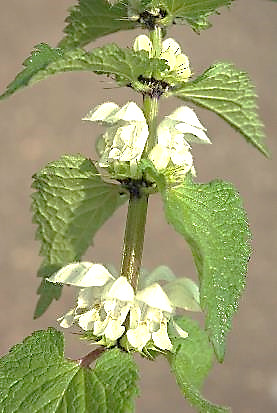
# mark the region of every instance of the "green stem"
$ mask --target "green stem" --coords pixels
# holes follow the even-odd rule
[[[149,133],[146,145],[144,150],[143,157],[147,157],[147,156],[156,144],[157,119],[158,109],[159,103],[157,97],[153,97],[146,95],[145,97],[144,95],[143,106],[143,111],[148,125]]]
[[[149,32],[149,37],[152,43],[153,47],[153,57],[159,58],[162,48],[162,31],[160,27],[155,27],[155,29]]]
[[[136,291],[141,265],[144,240],[145,227],[147,214],[148,202],[148,195],[144,192],[142,187],[138,186],[138,192],[130,190],[130,197],[125,231],[121,270],[121,276],[125,276],[134,289]],[[157,97],[148,96],[144,96],[143,105],[143,110],[149,129],[149,134],[146,146],[143,155],[144,158],[156,144],[157,117],[158,109],[158,101]],[[160,55],[162,36],[160,28],[154,28],[156,29],[150,32],[150,38],[153,44],[154,56],[158,57]],[[134,185],[139,183],[134,181]]]
[[[121,275],[126,277],[131,285],[136,291],[141,264],[143,249],[145,228],[148,203],[148,195],[143,193],[139,197],[131,193],[129,202],[127,218],[125,231],[123,257],[122,258]]]

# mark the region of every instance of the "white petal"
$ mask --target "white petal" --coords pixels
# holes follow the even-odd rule
[[[162,42],[162,50],[163,52],[167,51],[175,55],[179,55],[181,52],[181,48],[179,44],[172,38],[167,38],[166,40]]]
[[[113,313],[117,304],[116,301],[117,300],[105,300],[103,306],[105,310],[105,312],[109,315]]]
[[[103,321],[96,321],[94,322],[94,326],[93,333],[97,336],[101,336],[103,335],[105,330],[107,326],[109,321],[109,317],[105,317],[107,318]]]
[[[164,146],[169,148],[171,147],[172,135],[171,130],[169,129],[174,129],[176,123],[172,124],[172,121],[165,117],[158,126],[157,131],[158,144],[160,144]]]
[[[74,321],[75,315],[75,309],[71,309],[73,310],[68,311],[65,315],[59,318],[58,321],[60,322],[60,326],[64,328],[68,328],[71,327]]]
[[[122,336],[125,330],[125,327],[121,325],[118,321],[119,320],[109,320],[108,324],[104,332],[105,337],[109,340],[111,341],[115,341],[116,340]]]
[[[130,310],[130,303],[128,304],[124,305],[126,306],[121,307],[120,312],[120,316],[119,314],[118,320],[122,325],[126,319],[127,316]]]
[[[113,136],[113,140],[112,144],[108,150],[108,158],[121,161],[138,161],[142,155],[148,135],[148,127],[146,122],[131,122],[131,123],[118,127],[116,131]],[[101,158],[102,163],[107,156],[106,151]]]
[[[148,328],[151,333],[154,332],[158,331],[160,327],[162,321],[166,321],[167,323],[167,319],[164,316],[162,311],[159,309],[147,306],[147,311],[142,311],[142,320],[147,323]]]
[[[141,317],[141,310],[139,306],[135,304],[135,305],[132,306],[130,310],[130,329],[135,329],[138,327]]]
[[[99,105],[94,109],[89,112],[82,120],[97,121],[109,123],[113,123],[113,116],[117,113],[119,109],[118,105],[112,102],[106,102],[106,103]]]
[[[126,104],[116,113],[114,117],[114,121],[121,121],[121,120],[126,122],[135,121],[139,121],[146,122],[144,115],[142,111],[138,106],[136,103],[131,101]]]
[[[166,60],[166,64],[170,67],[169,68],[170,71],[174,70],[174,69],[176,65],[176,55],[174,53],[168,52],[165,51],[160,54],[160,59],[162,59]]]
[[[147,304],[151,307],[156,308],[170,313],[174,310],[173,309],[169,300],[167,296],[159,284],[155,283],[150,286],[140,291],[136,294],[136,299]]]
[[[81,288],[79,293],[78,295],[77,304],[77,308],[87,308],[94,305],[95,302],[98,297],[100,298],[101,297],[101,293],[99,297],[100,290],[101,292],[101,287],[88,287],[86,288]],[[96,292],[98,289],[98,294],[96,294]]]
[[[202,144],[211,144],[210,140],[206,134],[203,129],[198,128],[185,123],[180,123],[175,126],[177,130],[185,134],[185,138],[187,142],[197,143]]]
[[[148,53],[151,58],[153,51],[153,46],[151,41],[148,36],[144,35],[141,35],[137,36],[134,42],[133,49],[136,51],[144,50],[148,52]]]
[[[151,335],[146,325],[143,324],[141,325],[135,329],[129,329],[127,332],[127,338],[132,347],[133,347],[138,350],[141,351],[143,348],[151,338]]]
[[[166,293],[175,307],[182,308],[189,311],[201,311],[200,303],[199,290],[198,285],[194,283],[191,279],[185,278],[178,278],[168,283],[163,287]]]
[[[78,301],[77,308],[87,308],[92,306],[101,301],[101,298],[105,296],[107,292],[110,288],[114,281],[113,280],[109,280],[104,286],[94,287],[89,287],[81,288],[78,295]]]
[[[128,282],[126,277],[121,276],[115,281],[110,289],[107,294],[106,297],[111,299],[115,299],[123,301],[133,301],[134,297],[134,291],[132,287]]]
[[[172,346],[173,347],[168,335],[167,330],[167,325],[165,324],[166,325],[162,325],[160,329],[156,332],[152,333],[152,338],[154,342],[155,345],[159,348],[163,350],[172,350]]]
[[[203,125],[200,122],[197,116],[193,110],[187,106],[179,106],[175,111],[171,113],[168,117],[169,118],[176,121],[184,122],[202,129],[205,129]]]
[[[149,155],[149,159],[151,160],[158,171],[166,168],[170,159],[170,150],[160,144],[157,144],[151,151]]]
[[[101,286],[105,284],[109,279],[113,279],[113,277],[105,267],[100,264],[95,264],[88,262],[82,262],[78,263],[73,263],[66,266],[62,268],[46,280],[55,283],[60,283],[72,285],[82,287]]]
[[[94,329],[93,328],[94,324],[95,321],[99,321],[99,314],[97,310],[96,309],[92,309],[92,310],[86,312],[80,316],[79,315],[78,322],[79,326],[85,331]]]
[[[186,149],[188,148],[184,147],[177,150],[172,150],[171,153],[171,158],[173,163],[178,166],[183,166],[185,172],[188,172],[191,168],[193,164],[193,159],[191,153]]]

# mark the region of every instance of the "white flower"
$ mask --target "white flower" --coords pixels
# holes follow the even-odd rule
[[[188,142],[197,143],[211,143],[205,132],[205,128],[200,122],[192,109],[186,106],[181,106],[172,113],[164,118],[157,128],[157,143],[149,154],[150,159],[158,170],[162,170],[166,168],[170,161],[177,166],[182,166],[183,172],[185,174],[191,170],[193,171],[193,159],[190,150],[190,146]]]
[[[122,336],[125,330],[124,323],[134,299],[134,293],[133,289],[125,277],[120,277],[115,280],[113,276],[102,265],[87,263],[74,263],[64,267],[47,280],[51,282],[69,284],[85,288],[81,288],[78,295],[77,306],[64,315],[60,320],[60,325],[66,329],[74,324],[79,325],[84,331],[92,331],[95,336],[104,338],[107,345],[112,345],[116,340]],[[99,271],[97,275],[97,267]],[[90,277],[90,282],[87,278]]]
[[[142,276],[140,284],[142,288],[135,294],[133,289],[125,277],[121,276],[115,279],[106,268],[99,264],[94,264],[86,262],[70,264],[64,267],[48,279],[50,282],[68,284],[79,287],[79,292],[76,306],[59,319],[62,328],[68,328],[74,324],[79,326],[83,330],[91,333],[94,341],[107,346],[115,345],[118,339],[125,338],[125,343],[121,339],[121,345],[125,346],[127,350],[132,349],[146,353],[148,348],[164,351],[171,351],[173,346],[168,335],[168,324],[170,320],[175,327],[176,333],[184,339],[189,335],[171,320],[177,306],[188,310],[199,311],[199,294],[198,287],[189,279],[177,279],[167,267],[159,267],[149,274]],[[162,288],[157,282],[161,280],[168,281]]]
[[[98,142],[98,148],[100,156],[99,166],[104,168],[112,165],[115,173],[120,170],[121,163],[128,163],[129,168],[130,177],[137,177],[138,164],[141,158],[148,136],[148,128],[146,120],[142,111],[134,102],[129,102],[121,108],[116,103],[108,102],[98,106],[87,114],[83,119],[102,123],[107,129]],[[170,163],[173,166],[180,167],[183,175],[190,171],[194,174],[193,160],[189,143],[211,143],[205,132],[205,127],[201,124],[193,110],[186,106],[181,106],[172,113],[164,118],[157,128],[157,143],[151,151],[148,156],[159,172],[165,170]]]
[[[136,304],[131,308],[130,315],[130,328],[127,332],[127,338],[132,347],[140,351],[145,347],[149,340],[152,339],[156,347],[162,350],[172,350],[172,344],[168,336],[167,327],[168,322],[173,312],[173,308],[167,296],[159,284],[156,283],[140,291],[136,295]]]
[[[98,142],[98,148],[100,148],[100,157],[99,166],[104,168],[122,162],[128,162],[130,166],[131,174],[136,172],[137,166],[143,152],[148,136],[148,128],[146,120],[142,111],[134,102],[129,102],[121,108],[113,102],[108,102],[98,106],[87,114],[83,119],[95,122],[99,122],[107,127],[106,131],[100,138],[100,142]]]
[[[173,38],[169,38],[162,42],[162,49],[160,55],[160,59],[164,59],[169,67],[169,71],[180,81],[187,81],[191,75],[191,71],[189,65],[189,60],[186,55],[181,53],[181,47]],[[136,51],[144,50],[148,52],[149,57],[154,57],[153,46],[151,41],[148,36],[144,35],[139,35],[135,40],[133,48]]]

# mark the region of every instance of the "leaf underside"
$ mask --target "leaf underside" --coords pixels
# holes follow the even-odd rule
[[[34,176],[33,187],[36,191],[32,196],[33,221],[39,226],[35,236],[41,243],[40,255],[44,257],[38,276],[48,277],[64,265],[72,262],[79,261],[93,241],[93,237],[98,230],[122,203],[126,200],[125,196],[120,195],[118,186],[104,182],[92,162],[80,155],[64,155],[57,161],[49,163],[46,167]],[[49,283],[43,280],[38,292],[41,296],[35,313],[36,317],[40,316],[46,309],[53,299],[59,298],[61,287]]]
[[[239,70],[231,63],[223,62],[219,62],[207,69],[203,74],[193,81],[185,84],[175,89],[171,94],[184,100],[190,101],[214,112],[221,117],[244,136],[249,143],[250,143],[265,155],[268,156],[268,151],[264,141],[265,137],[263,125],[257,113],[256,93],[247,73]]]
[[[192,251],[200,279],[200,303],[206,317],[205,323],[207,331],[219,361],[223,361],[225,350],[226,336],[231,326],[232,318],[238,307],[238,302],[245,285],[245,277],[250,251],[250,234],[245,212],[238,194],[232,185],[223,181],[215,180],[208,184],[195,184],[189,178],[181,185],[167,189],[163,194],[165,213],[168,221],[188,242]]]
[[[169,353],[168,358],[172,372],[176,376],[176,381],[188,402],[201,413],[226,413],[230,409],[213,404],[201,396],[200,391],[204,380],[212,366],[213,353],[206,332],[202,330],[196,322],[184,317],[176,317],[175,321],[184,331],[188,332],[188,337],[184,339],[173,335],[173,329],[169,332],[171,341],[174,347],[173,353]]]
[[[159,7],[167,13],[166,19],[170,25],[172,22],[179,23],[186,23],[191,26],[194,31],[199,32],[212,26],[211,25],[207,18],[211,15],[215,14],[219,14],[218,9],[224,6],[230,6],[233,0],[186,0],[188,1],[180,0],[153,0],[151,3],[157,7]]]
[[[63,334],[50,327],[47,331],[37,331],[21,343],[13,347],[7,355],[0,359],[0,411],[8,413],[16,412],[33,413],[39,412],[64,413],[85,413],[89,412],[102,413],[118,412],[123,413],[132,411],[133,401],[138,392],[136,385],[138,376],[136,366],[131,356],[116,349],[108,351],[98,359],[95,369],[83,368],[76,362],[64,358],[64,345]],[[112,363],[113,369],[109,368]]]

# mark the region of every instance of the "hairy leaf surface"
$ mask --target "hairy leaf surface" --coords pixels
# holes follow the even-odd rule
[[[184,339],[178,336],[174,336],[174,330],[172,326],[169,332],[171,340],[174,346],[173,353],[169,353],[168,358],[172,372],[175,376],[177,382],[187,401],[201,413],[225,413],[229,411],[227,408],[215,405],[202,397],[199,390],[212,365],[213,352],[209,342],[207,334],[202,330],[196,322],[184,317],[176,317],[175,321],[183,330],[188,332],[188,337]]]
[[[186,83],[174,90],[172,94],[184,100],[190,101],[214,112],[221,117],[244,136],[246,140],[267,156],[268,152],[267,148],[264,142],[265,137],[262,123],[257,113],[257,107],[255,89],[246,73],[235,68],[232,63],[220,62],[213,65],[194,81]]]
[[[32,205],[34,222],[39,226],[35,237],[41,241],[41,248],[40,253],[44,259],[38,275],[48,277],[60,268],[69,263],[80,260],[82,256],[91,244],[94,236],[97,231],[123,202],[127,198],[120,196],[118,186],[104,182],[92,162],[80,155],[74,156],[63,156],[58,161],[52,162],[34,176],[33,188],[37,191],[33,194],[33,201]],[[60,286],[53,285],[43,280],[39,291],[41,297],[36,310],[35,316],[40,316],[55,297],[59,297]]]
[[[250,251],[249,239],[250,235],[245,212],[238,194],[231,184],[220,181],[213,181],[208,184],[195,184],[188,178],[183,184],[166,190],[163,194],[166,217],[168,221],[188,242],[192,251],[199,275],[200,283],[200,300],[201,306],[206,316],[206,327],[218,358],[221,362],[224,357],[226,336],[231,326],[232,318],[237,309],[240,296],[245,285],[245,277]]]
[[[105,0],[78,0],[78,5],[74,6],[70,9],[70,15],[65,19],[68,24],[64,30],[66,37],[59,42],[59,47],[66,48],[71,48],[82,47],[100,37],[122,30],[134,29],[137,25],[137,23],[128,20],[128,15],[127,2],[119,2],[112,6]]]
[[[14,81],[9,84],[5,93],[0,96],[0,99],[7,97],[23,87],[31,85],[52,75],[64,72],[79,71],[88,71],[100,74],[114,75],[116,80],[122,85],[131,84],[138,81],[139,76],[151,77],[154,71],[163,70],[167,67],[165,62],[157,59],[149,59],[148,54],[144,51],[136,52],[130,49],[122,49],[115,44],[111,44],[95,49],[91,52],[87,52],[81,49],[70,50],[54,49],[43,43],[36,46],[35,51],[31,55],[24,63],[25,69],[17,75]]]
[[[138,372],[132,356],[114,348],[114,350],[108,351],[97,361],[94,371],[98,378],[105,387],[106,400],[107,408],[107,412],[112,412],[114,411],[119,413],[134,412],[134,398],[139,394],[136,384],[138,377]]]
[[[95,370],[80,367],[79,363],[64,358],[64,345],[63,334],[50,327],[47,331],[38,331],[11,349],[10,353],[0,359],[0,411],[7,412],[20,412],[33,413],[38,412],[69,413],[85,413],[89,412],[106,413],[113,411],[124,413],[131,410],[126,410],[132,405],[134,397],[137,393],[136,385],[137,377],[137,368],[131,356],[116,350],[109,351],[98,359]],[[101,374],[98,374],[98,363],[100,363],[102,370]],[[121,381],[118,381],[118,371],[120,371]],[[113,369],[109,369],[112,362]],[[114,410],[109,409],[112,404]]]

